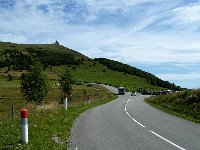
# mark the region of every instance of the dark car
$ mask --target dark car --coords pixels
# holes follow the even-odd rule
[[[125,88],[123,87],[118,87],[118,94],[120,95],[124,95],[125,93]]]
[[[142,93],[142,95],[151,95],[151,92],[146,90],[145,89]]]

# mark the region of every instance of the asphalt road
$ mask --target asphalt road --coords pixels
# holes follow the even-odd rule
[[[134,96],[130,96],[130,93],[126,93],[126,95],[117,97],[118,99],[101,106],[91,109],[83,113],[75,122],[72,130],[72,134],[69,140],[70,150],[138,150],[175,150],[179,149],[184,150],[200,150],[200,125],[174,116],[161,111],[148,105],[144,101],[145,96],[140,95]]]

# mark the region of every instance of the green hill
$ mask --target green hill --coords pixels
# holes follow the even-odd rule
[[[78,82],[96,82],[103,83],[115,86],[124,86],[131,90],[145,89],[146,90],[160,90],[164,88],[170,89],[174,89],[178,88],[173,84],[162,80],[149,73],[145,72],[141,70],[122,63],[106,59],[100,58],[94,60],[87,57],[78,52],[55,43],[51,44],[18,44],[6,42],[0,42],[0,73],[1,77],[7,77],[9,74],[17,79],[19,78],[22,72],[29,70],[31,65],[36,61],[41,61],[45,68],[46,68],[46,72],[49,78],[53,80],[57,80],[59,75],[66,67],[70,70],[74,80]]]
[[[20,44],[8,43],[0,42],[0,68],[7,67],[10,69],[11,66],[14,70],[28,70],[33,63],[37,60],[37,61],[41,61],[44,66],[45,67],[54,66],[67,65],[65,64],[75,65],[79,65],[85,59],[87,59],[87,57],[75,51],[57,44]]]
[[[142,78],[146,79],[146,82],[147,80],[149,84],[156,86],[170,89],[175,90],[180,90],[180,87],[178,87],[174,84],[171,83],[167,81],[164,81],[160,79],[154,75],[136,68],[120,62],[111,60],[104,58],[96,58],[95,61],[97,61],[102,64],[115,71],[118,71],[126,73],[133,75],[135,75]]]

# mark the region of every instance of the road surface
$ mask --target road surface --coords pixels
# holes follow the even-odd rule
[[[200,150],[200,125],[174,116],[161,111],[148,105],[144,101],[145,96],[140,95],[134,96],[130,96],[130,93],[126,93],[125,95],[117,97],[118,99],[101,106],[91,109],[81,114],[79,118],[75,122],[72,130],[72,134],[69,140],[69,149],[72,150],[140,150]]]

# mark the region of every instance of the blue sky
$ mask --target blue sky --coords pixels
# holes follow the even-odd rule
[[[153,74],[164,80],[172,82],[183,87],[192,88],[196,88],[200,87],[200,0],[100,0],[12,0],[0,0],[0,41],[6,41],[18,43],[52,43],[58,40],[62,45],[76,50],[92,58],[104,57],[120,61],[129,65],[140,68]]]

